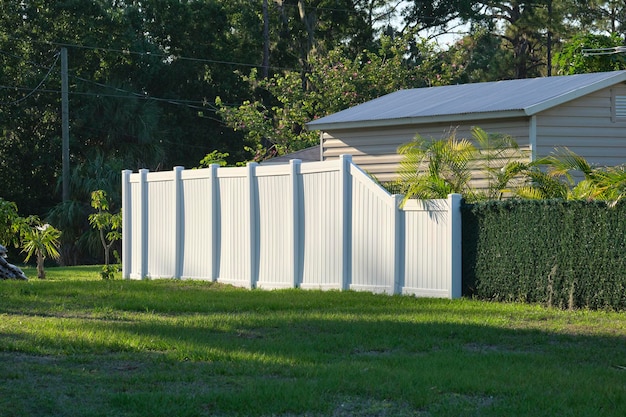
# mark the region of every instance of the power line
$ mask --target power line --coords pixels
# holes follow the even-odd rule
[[[217,60],[202,58],[196,58],[179,55],[153,52],[148,51],[146,52],[134,51],[127,49],[120,49],[68,43],[60,42],[46,41],[31,39],[31,42],[54,46],[79,49],[84,49],[123,54],[124,55],[135,55],[143,57],[150,57],[161,58],[167,60],[175,61],[175,60],[217,64],[224,65],[241,66],[243,67],[258,68],[262,65],[256,64],[222,60]],[[280,70],[284,70],[295,71],[295,69],[286,67],[270,66],[269,68]],[[16,41],[20,41],[21,39],[9,36],[8,39]]]
[[[147,94],[143,94],[102,83],[84,78],[76,75],[72,75],[72,77],[81,81],[93,84],[103,88],[111,89],[117,92],[125,93],[137,98],[141,99],[158,101],[176,105],[187,105],[190,107],[200,108],[201,107],[193,106],[189,105],[188,103],[200,104],[210,106],[209,109],[217,112],[217,108],[209,105],[208,101],[205,100],[201,101],[184,100],[167,98],[153,97]]]
[[[131,99],[161,101],[169,104],[182,106],[190,108],[216,113],[217,109],[210,107],[204,107],[201,105],[207,105],[208,101],[201,101],[177,99],[167,99],[149,96],[134,96],[116,94],[112,94],[92,92],[83,92],[71,91],[68,93],[72,96],[84,96],[102,98]],[[31,89],[27,87],[14,86],[0,85],[0,89],[24,91],[30,91]],[[33,91],[33,94],[39,94],[43,93],[54,94],[60,94],[62,90],[54,89],[38,89],[37,91]]]
[[[39,83],[38,85],[22,98],[9,102],[0,102],[0,105],[15,105],[20,103],[24,101],[37,92],[45,82],[47,80],[59,59],[60,53],[57,53],[55,60],[48,70],[48,71],[44,77]]]

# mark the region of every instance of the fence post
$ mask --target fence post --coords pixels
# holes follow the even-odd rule
[[[209,167],[209,188],[208,192],[209,196],[209,203],[207,208],[211,226],[210,236],[206,237],[209,239],[209,254],[211,263],[210,264],[209,277],[211,281],[216,281],[218,277],[218,268],[219,262],[221,237],[218,231],[218,216],[219,212],[218,199],[218,193],[217,176],[219,165],[217,164],[211,164]]]
[[[123,170],[122,173],[122,278],[129,279],[132,266],[132,214],[132,196],[130,180],[131,170]]]
[[[300,225],[303,221],[302,212],[300,205],[300,182],[299,178],[301,174],[301,160],[297,159],[292,159],[290,163],[291,213],[292,218],[290,226],[291,230],[291,260],[293,280],[292,287],[297,288],[302,280],[301,275],[301,266],[303,261],[300,257],[301,247]]]
[[[341,198],[340,201],[341,206],[340,213],[340,231],[342,238],[342,278],[341,289],[349,290],[352,279],[351,275],[352,251],[351,243],[352,219],[352,180],[350,171],[350,167],[352,163],[352,159],[351,155],[340,155]]]
[[[139,170],[140,177],[139,190],[140,188],[139,209],[139,213],[140,223],[138,229],[139,229],[140,249],[140,261],[139,274],[141,279],[147,278],[148,274],[148,243],[149,241],[148,236],[149,232],[148,227],[149,227],[148,220],[148,185],[147,178],[149,170],[146,169]]]
[[[449,254],[450,278],[449,298],[460,298],[462,295],[462,230],[461,207],[461,202],[462,196],[459,194],[450,194],[448,197],[448,206],[450,223],[448,229],[449,248],[448,249]]]
[[[174,274],[173,278],[177,279],[181,278],[182,273],[183,253],[183,203],[182,199],[183,195],[182,178],[182,172],[185,168],[181,166],[177,166],[173,168],[174,182],[173,186],[174,214],[174,235],[175,239],[174,266]]]
[[[247,198],[249,226],[248,244],[249,256],[250,254],[248,269],[249,267],[249,288],[254,288],[258,279],[258,249],[259,243],[258,239],[259,233],[259,227],[257,219],[257,214],[260,208],[256,196],[257,183],[256,176],[256,167],[259,163],[251,162],[247,164]]]
[[[394,268],[394,281],[392,291],[393,294],[401,294],[404,283],[404,264],[405,240],[404,213],[401,207],[403,196],[401,195],[396,194],[392,195],[394,206],[393,218],[394,230],[394,246],[393,250]]]

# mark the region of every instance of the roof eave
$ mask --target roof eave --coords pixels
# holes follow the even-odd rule
[[[373,128],[395,126],[401,126],[431,124],[436,123],[463,122],[480,120],[509,118],[528,117],[529,114],[523,110],[510,110],[506,111],[502,111],[475,113],[468,113],[421,117],[399,118],[342,122],[337,122],[317,123],[313,122],[307,123],[307,128],[312,131],[318,130],[321,131],[330,131],[367,128]]]
[[[570,101],[577,99],[605,88],[611,87],[617,84],[626,82],[626,71],[621,71],[613,76],[586,86],[580,88],[543,102],[530,106],[525,109],[525,113],[529,116],[532,116],[549,109]]]

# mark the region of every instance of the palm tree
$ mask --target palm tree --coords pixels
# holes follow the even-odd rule
[[[457,139],[454,131],[447,139],[439,140],[429,140],[417,135],[413,141],[400,146],[397,151],[404,156],[400,163],[399,173],[401,182],[404,184],[405,202],[411,198],[425,199],[444,198],[451,193],[459,193],[466,194],[470,191],[468,185],[471,178],[470,162],[474,159],[477,151],[474,145],[467,139]]]
[[[527,185],[518,189],[516,193],[519,197],[534,199],[558,198],[573,200],[580,199],[609,201],[610,205],[614,205],[626,196],[626,166],[608,167],[594,167],[581,156],[566,148],[557,148],[551,155],[540,159],[528,165],[523,171],[528,180]]]
[[[504,135],[492,135],[475,126],[472,130],[472,140],[457,138],[454,131],[447,138],[440,140],[429,140],[417,135],[413,141],[400,146],[398,151],[403,157],[400,163],[399,175],[405,195],[404,202],[411,198],[425,199],[444,198],[451,193],[461,193],[466,200],[470,200],[502,198],[512,180],[518,177],[526,167],[522,160],[524,155],[512,137]],[[474,174],[481,172],[488,182],[487,188],[475,189],[471,183]]]
[[[42,224],[40,220],[37,216],[30,216],[23,220],[17,225],[20,235],[22,251],[26,253],[25,263],[34,255],[36,255],[37,261],[37,273],[39,279],[45,279],[44,262],[47,256],[57,260],[60,256],[58,249],[60,244],[61,232],[49,224]]]

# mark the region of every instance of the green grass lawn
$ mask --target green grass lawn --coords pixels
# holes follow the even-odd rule
[[[47,268],[48,280],[0,281],[0,416],[253,416],[308,417],[327,416],[626,416],[626,314],[613,312],[564,311],[528,305],[487,303],[470,300],[440,300],[361,293],[288,290],[274,291],[246,290],[205,282],[160,280],[154,281],[100,280],[99,267]]]

